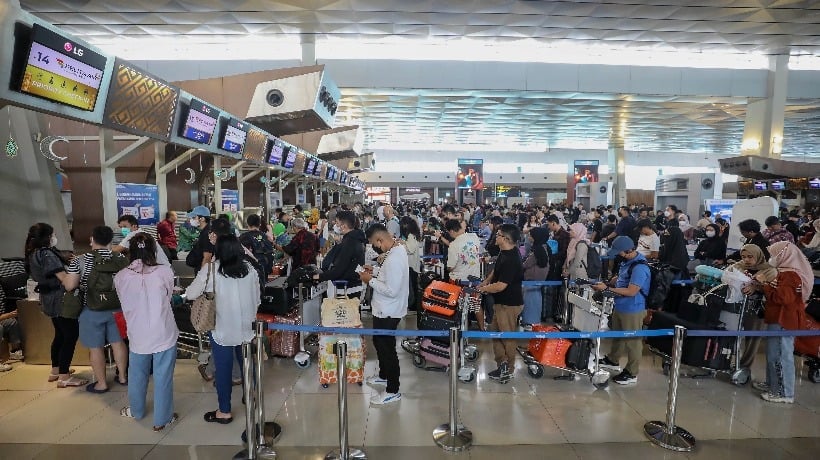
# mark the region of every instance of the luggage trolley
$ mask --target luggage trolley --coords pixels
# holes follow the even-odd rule
[[[689,337],[684,340],[682,362],[686,366],[706,371],[706,374],[694,374],[692,378],[712,377],[719,373],[727,374],[734,385],[741,386],[748,384],[751,377],[751,369],[739,367],[739,361],[742,354],[742,341],[740,337]],[[737,331],[742,331],[745,315],[756,315],[763,307],[763,297],[756,295],[744,295],[743,300],[735,303],[725,302],[728,285],[696,281],[693,285],[693,298],[702,298],[703,308],[708,309],[717,307],[710,306],[710,302],[722,302],[719,320],[719,324],[710,326],[694,324],[677,316],[663,312],[655,312],[648,328],[652,329],[661,329],[675,326],[679,324],[691,328]],[[670,337],[652,337],[647,339],[650,352],[662,358],[662,368],[664,375],[668,375],[670,369],[672,342]]]
[[[320,326],[321,318],[321,308],[322,296],[327,290],[327,283],[323,283],[313,284],[306,286],[304,282],[300,282],[297,286],[298,311],[304,325]],[[300,333],[299,347],[299,352],[294,356],[294,360],[298,368],[303,369],[309,367],[311,363],[311,358],[317,353],[308,351],[307,348],[309,346],[313,349],[318,349],[319,343],[319,336],[315,334]]]
[[[413,355],[413,363],[417,368],[434,371],[448,371],[450,367],[449,344],[439,344],[428,338],[417,337],[404,339],[401,344],[402,349]],[[476,311],[481,307],[482,295],[472,285],[462,287],[458,302],[459,306],[459,327],[463,332],[469,329],[469,314]],[[478,359],[478,350],[476,345],[471,343],[462,336],[459,347],[460,351],[458,375],[459,380],[465,383],[471,382],[475,379],[477,372],[475,367],[471,363]],[[428,357],[438,365],[428,366]]]
[[[610,379],[610,372],[599,367],[601,338],[595,338],[592,347],[595,351],[590,353],[594,363],[590,366],[590,356],[586,356],[585,363],[571,366],[566,363],[566,358],[570,351],[570,347],[580,343],[583,348],[583,343],[589,339],[571,341],[567,339],[531,339],[528,348],[519,347],[518,352],[523,358],[530,376],[537,379],[543,377],[545,367],[553,367],[569,374],[554,378],[562,380],[566,379],[574,380],[576,375],[587,376],[595,388],[606,388]],[[614,295],[610,292],[595,293],[589,286],[590,281],[576,279],[576,285],[566,292],[567,307],[566,311],[571,313],[571,326],[564,331],[597,332],[608,330],[608,322],[614,308]],[[562,330],[556,327],[535,326],[533,331],[556,332]],[[535,355],[541,356],[545,359],[539,360]]]

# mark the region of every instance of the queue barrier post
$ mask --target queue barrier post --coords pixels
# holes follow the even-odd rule
[[[257,436],[256,451],[258,459],[274,459],[278,456],[272,446],[274,441],[281,433],[281,428],[278,424],[266,421],[264,398],[264,385],[263,381],[264,369],[264,358],[263,335],[265,327],[265,323],[261,321],[253,321],[256,339],[256,360],[255,364],[256,376],[255,386],[256,394],[255,427]]]
[[[234,455],[233,460],[256,460],[257,456],[257,452],[256,437],[252,435],[254,432],[254,417],[255,415],[253,401],[252,384],[253,362],[253,351],[251,342],[242,343],[243,367],[243,376],[244,380],[243,391],[243,397],[245,401],[246,428],[247,438],[247,448]]]
[[[342,340],[338,340],[334,346],[334,350],[336,354],[337,364],[338,397],[339,415],[339,450],[334,449],[325,456],[325,460],[367,460],[366,454],[362,450],[356,449],[350,449],[348,437],[348,419],[347,396],[347,367],[346,363],[347,347],[347,343]]]
[[[683,343],[687,331],[683,326],[676,325],[674,329],[673,351],[671,367],[669,375],[669,384],[667,402],[666,422],[658,421],[650,421],[644,425],[644,432],[652,443],[669,450],[681,452],[689,452],[693,450],[696,444],[696,438],[686,430],[675,425],[677,396],[678,383],[681,363]]]
[[[459,452],[469,448],[472,444],[473,438],[472,432],[464,426],[458,424],[457,416],[458,414],[457,400],[458,382],[458,368],[460,332],[458,328],[454,327],[450,329],[450,374],[449,397],[449,423],[442,424],[435,428],[433,432],[433,438],[436,444],[446,451],[455,452]]]

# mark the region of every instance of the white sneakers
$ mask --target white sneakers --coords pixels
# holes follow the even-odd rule
[[[9,356],[9,360],[19,361],[23,361],[24,359],[23,353],[22,350],[17,350],[19,351],[11,352]]]
[[[777,395],[772,394],[768,392],[761,393],[761,398],[766,401],[774,403],[779,403],[790,404],[794,403],[794,397],[788,397]]]
[[[379,376],[378,374],[374,374],[366,379],[366,383],[371,386],[386,386],[387,384],[387,380],[380,377]]]
[[[401,400],[401,393],[389,393],[381,391],[378,391],[371,396],[370,400],[371,404],[378,405],[385,405],[398,402]]]
[[[0,372],[6,372],[12,370],[12,366],[6,363],[0,363]]]

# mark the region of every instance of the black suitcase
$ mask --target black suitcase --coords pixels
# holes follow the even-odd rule
[[[735,337],[686,337],[684,341],[682,352],[681,362],[686,365],[696,367],[703,367],[718,370],[730,369]],[[701,324],[688,321],[668,312],[659,311],[654,313],[648,328],[653,330],[664,329],[673,329],[675,325],[680,325],[690,330],[718,330],[713,326]],[[672,356],[673,337],[647,337],[647,344],[658,351],[667,355]]]
[[[281,316],[285,315],[293,308],[293,302],[292,289],[285,286],[287,277],[279,277],[265,284],[263,291],[261,303],[257,313],[270,314]]]
[[[565,359],[567,367],[574,370],[584,371],[588,369],[590,357],[593,345],[591,340],[587,339],[579,339],[573,341],[566,354]]]
[[[422,311],[418,313],[418,330],[444,330],[448,331],[452,327],[459,327],[458,319],[461,317],[458,314],[453,317],[445,317],[426,311]],[[443,343],[449,342],[449,337],[430,337],[434,342]]]
[[[701,325],[710,325],[710,329],[720,324],[720,314],[722,310],[727,309],[727,304],[724,297],[717,293],[707,294],[704,298],[704,306],[696,303],[689,302],[685,300],[681,302],[677,314],[678,317],[689,322]],[[725,291],[720,291],[725,296]]]

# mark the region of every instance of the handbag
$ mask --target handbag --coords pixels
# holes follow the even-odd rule
[[[60,313],[60,317],[71,319],[78,319],[83,308],[83,304],[79,288],[74,290],[65,292],[63,296],[63,301]]]
[[[197,332],[206,332],[215,329],[215,279],[213,283],[213,292],[207,292],[208,284],[211,278],[213,263],[209,263],[204,292],[194,300],[191,307],[191,321],[192,325]]]

